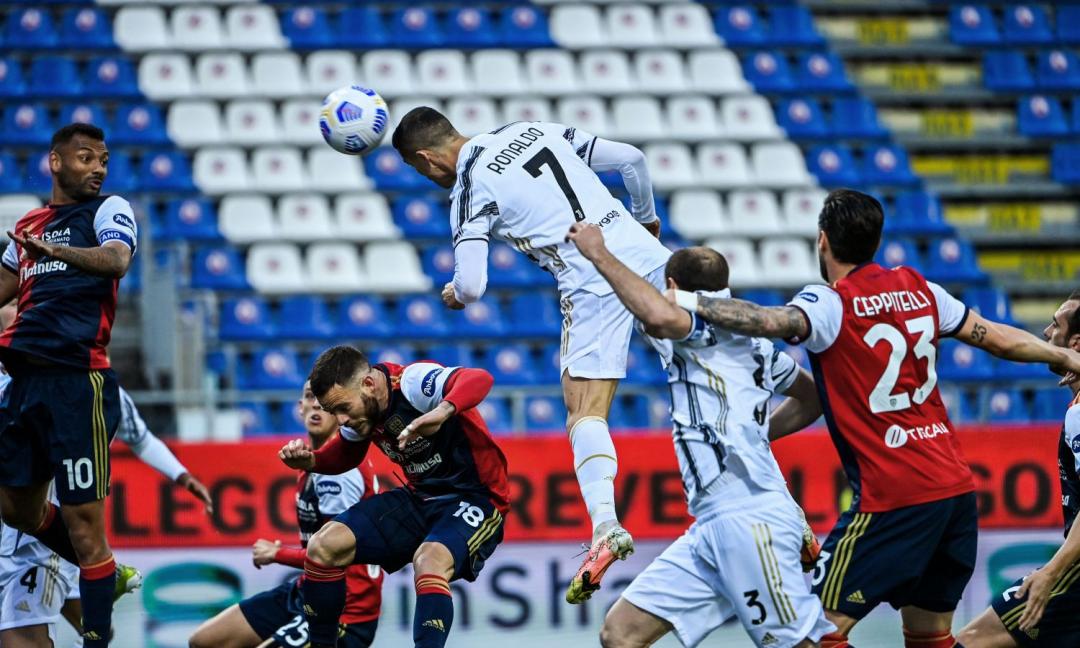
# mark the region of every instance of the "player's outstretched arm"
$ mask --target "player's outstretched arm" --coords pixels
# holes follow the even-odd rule
[[[809,325],[805,316],[800,309],[792,306],[764,307],[742,299],[714,298],[685,291],[668,291],[668,299],[686,309],[696,313],[712,324],[720,328],[748,336],[784,339],[803,339],[809,332]]]
[[[50,244],[31,234],[29,230],[24,230],[21,235],[8,231],[7,235],[26,251],[32,258],[49,257],[66,263],[84,272],[109,278],[121,278],[127,273],[132,257],[132,250],[127,244],[117,241],[109,241],[97,247],[73,247]]]
[[[305,440],[295,439],[287,443],[279,452],[279,458],[290,468],[323,474],[340,474],[354,468],[362,462],[370,445],[370,440],[366,438],[358,441],[351,441],[344,438],[341,431],[331,437],[319,450],[313,451]]]
[[[769,422],[769,441],[774,441],[799,431],[803,429],[818,419],[822,413],[822,409],[816,387],[812,376],[804,369],[800,369],[795,381],[784,394],[788,397],[771,414]]]
[[[1080,354],[1071,349],[1055,346],[1024,330],[1001,323],[985,319],[975,311],[969,311],[966,319],[955,337],[961,341],[984,350],[997,357],[1018,362],[1047,364],[1056,372],[1062,375],[1071,374],[1070,378],[1074,380],[1080,375]]]
[[[1027,598],[1027,605],[1019,620],[1019,629],[1026,632],[1037,626],[1042,617],[1053,589],[1062,575],[1080,559],[1080,524],[1074,522],[1064,543],[1047,564],[1027,576],[1014,596],[1019,599]]]
[[[642,322],[648,334],[658,338],[673,339],[683,339],[689,334],[693,323],[690,314],[664,298],[663,294],[611,254],[604,244],[602,231],[596,225],[575,223],[567,235],[567,241],[574,243],[582,254],[590,260],[612,287],[619,298],[633,315]]]
[[[646,226],[655,236],[659,236],[659,220],[656,212],[651,181],[644,153],[633,145],[597,137],[593,141],[587,162],[594,171],[600,172],[617,169],[622,177],[624,185],[631,198],[631,212],[636,221]]]

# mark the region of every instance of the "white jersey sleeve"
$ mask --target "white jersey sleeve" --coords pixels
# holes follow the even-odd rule
[[[773,392],[782,394],[786,392],[794,383],[799,373],[799,366],[791,356],[783,352],[778,348],[773,345],[770,362],[772,383],[774,387]]]
[[[843,316],[843,307],[839,294],[829,286],[815,284],[807,286],[788,303],[804,313],[810,329],[806,337],[800,340],[790,340],[794,343],[802,343],[811,352],[820,353],[829,348],[835,341],[839,334]]]
[[[1068,446],[1073,454],[1074,463],[1078,472],[1080,472],[1080,405],[1074,405],[1067,410],[1064,425],[1065,435]]]
[[[137,226],[131,205],[124,199],[118,196],[109,196],[99,207],[95,215],[94,226],[98,242],[102,245],[109,241],[115,240],[125,244],[134,255],[137,245]]]
[[[172,482],[184,473],[188,472],[186,468],[166,445],[151,432],[142,418],[129,394],[122,387],[119,388],[121,407],[121,420],[115,437],[125,443],[140,460],[156,470]]]
[[[936,283],[927,281],[927,284],[933,294],[937,306],[939,325],[939,335],[947,337],[956,335],[965,323],[969,309],[965,304],[951,295],[942,287]]]
[[[451,196],[451,228],[454,245],[470,240],[488,241],[492,227],[492,220],[499,215],[499,207],[488,175],[478,171],[477,166],[480,156],[485,150],[481,145],[462,148],[461,155],[465,158],[465,162]]]
[[[2,263],[3,267],[12,272],[18,275],[19,257],[17,246],[14,240],[9,240],[9,241],[4,250],[2,257]]]
[[[562,130],[562,137],[568,141],[574,149],[578,157],[592,168],[592,161],[595,143],[600,139],[590,133],[583,130],[561,124],[550,123],[551,127]]]
[[[138,411],[132,398],[124,388],[120,386],[119,390],[121,409],[121,418],[115,437],[129,446],[134,446],[142,442],[150,433],[148,427]]]
[[[365,493],[364,481],[359,469],[354,469],[338,475],[311,474],[310,478],[315,481],[315,492],[318,499],[319,513],[325,517],[331,517],[341,514],[361,500]]]
[[[406,367],[401,374],[400,383],[400,389],[402,394],[410,404],[418,410],[425,413],[434,409],[442,400],[446,383],[450,377],[459,367],[446,367],[433,363],[415,363]]]

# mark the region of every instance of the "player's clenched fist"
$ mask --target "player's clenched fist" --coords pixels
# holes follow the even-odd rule
[[[304,440],[296,439],[287,443],[279,452],[279,457],[288,467],[300,470],[310,471],[315,466],[315,457],[312,450]]]
[[[445,284],[441,294],[442,302],[449,308],[455,310],[460,310],[465,308],[465,304],[459,301],[456,297],[452,281]]]
[[[574,223],[571,227],[566,237],[566,241],[574,243],[582,254],[589,260],[596,260],[597,257],[606,251],[603,234],[599,227],[593,224]]]

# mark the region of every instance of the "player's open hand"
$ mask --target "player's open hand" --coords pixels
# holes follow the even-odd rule
[[[54,250],[53,246],[45,242],[31,233],[29,229],[24,229],[21,235],[15,233],[11,231],[6,232],[7,236],[16,242],[26,253],[31,259],[35,260],[41,257],[53,256]]]
[[[1067,356],[1065,362],[1060,365],[1051,367],[1055,372],[1063,376],[1059,383],[1062,386],[1070,385],[1080,379],[1080,353],[1068,348],[1064,350]]]
[[[447,307],[453,310],[461,310],[465,308],[465,304],[459,301],[456,297],[452,281],[445,284],[441,294],[442,301]]]
[[[315,465],[315,458],[314,453],[310,446],[303,440],[299,439],[294,439],[286,444],[279,452],[279,457],[283,462],[287,466],[294,469],[310,471]]]
[[[1042,617],[1053,588],[1057,579],[1056,575],[1047,571],[1044,567],[1033,572],[1026,577],[1018,590],[1014,593],[1014,598],[1019,599],[1027,598],[1027,604],[1019,620],[1019,630],[1026,632],[1037,626]]]
[[[274,563],[274,558],[282,545],[281,540],[271,541],[260,538],[254,543],[252,553],[254,567],[261,569],[262,566]]]
[[[436,433],[445,422],[455,411],[454,405],[444,401],[434,409],[414,419],[398,436],[398,445],[400,449],[404,449],[418,438],[430,436]]]
[[[566,241],[574,243],[583,256],[590,260],[594,260],[606,251],[603,234],[600,228],[594,224],[584,223],[574,223],[570,228],[566,236]]]
[[[189,473],[184,472],[177,478],[176,482],[187,490],[198,499],[203,502],[205,510],[208,515],[212,515],[214,510],[213,500],[207,488],[197,479]]]

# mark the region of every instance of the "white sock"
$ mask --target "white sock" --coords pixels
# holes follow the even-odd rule
[[[616,453],[610,434],[607,421],[599,417],[592,416],[580,419],[569,432],[574,458],[575,471],[581,492],[591,518],[594,536],[599,525],[616,520],[614,480],[618,469]]]

